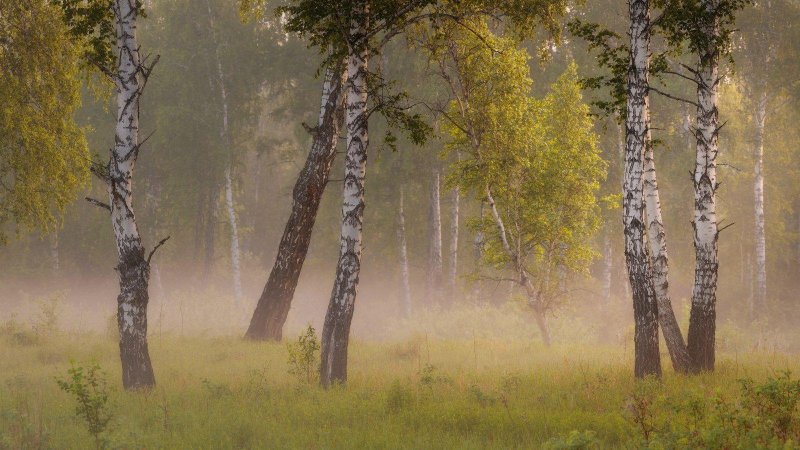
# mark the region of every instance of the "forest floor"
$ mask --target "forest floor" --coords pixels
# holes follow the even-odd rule
[[[428,448],[752,448],[756,447],[793,448],[800,433],[797,409],[800,385],[784,373],[800,367],[799,357],[780,353],[720,354],[715,373],[689,377],[674,374],[665,355],[663,380],[633,381],[631,348],[587,345],[556,345],[549,349],[530,341],[467,340],[459,341],[430,340],[422,336],[395,343],[355,342],[351,347],[348,386],[324,391],[302,373],[290,373],[287,344],[246,342],[236,338],[152,336],[150,348],[158,384],[151,392],[122,392],[117,346],[113,338],[101,335],[61,333],[48,337],[6,328],[0,336],[0,448],[90,448],[96,445],[111,448]],[[109,391],[107,405],[96,408],[97,418],[109,413],[111,421],[95,442],[83,418],[76,414],[76,397],[60,389],[56,379],[68,379],[70,365],[77,367],[101,366]]]

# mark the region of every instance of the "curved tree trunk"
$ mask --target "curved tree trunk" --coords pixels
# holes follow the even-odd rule
[[[357,292],[361,266],[363,214],[365,206],[364,193],[368,142],[367,79],[368,47],[360,45],[349,53],[347,69],[348,74],[347,83],[348,90],[346,104],[347,147],[343,188],[342,222],[340,242],[340,251],[336,274],[322,333],[321,350],[320,382],[323,387],[329,387],[333,384],[346,382],[349,334]],[[350,42],[362,42],[368,23],[368,11],[366,7],[351,21]]]
[[[135,0],[115,0],[113,7],[116,18],[116,32],[118,56],[118,69],[115,75],[117,106],[117,118],[115,142],[108,168],[109,194],[111,217],[118,253],[118,270],[120,281],[120,290],[117,315],[120,339],[119,345],[122,367],[123,385],[126,389],[149,388],[156,384],[148,350],[147,335],[148,286],[150,271],[149,259],[145,259],[144,249],[137,226],[132,206],[133,194],[132,176],[139,149],[139,101],[143,84],[142,77],[149,74],[149,69],[142,66],[136,36],[136,23],[138,12]]]
[[[690,360],[684,339],[674,313],[669,294],[668,272],[669,264],[666,241],[666,236],[663,222],[652,143],[649,137],[645,152],[644,192],[648,225],[648,234],[653,277],[653,283],[658,309],[658,320],[670,355],[673,368],[676,372],[685,373],[690,370]]]
[[[279,245],[277,257],[253,315],[245,337],[254,340],[281,340],[284,326],[307,252],[321,199],[329,178],[330,170],[336,154],[336,144],[339,133],[340,116],[343,110],[343,82],[344,70],[327,68],[322,90],[320,113],[317,127],[313,132],[313,143],[305,164],[294,186],[292,208]]]
[[[705,34],[709,37],[707,45],[699,51],[699,60],[696,78],[698,102],[696,133],[697,144],[695,168],[693,177],[695,193],[695,206],[693,226],[696,263],[688,341],[688,349],[693,362],[693,372],[713,371],[715,363],[715,340],[716,296],[718,269],[718,223],[716,213],[716,191],[718,186],[716,174],[719,124],[717,104],[718,86],[719,81],[718,70],[719,50],[715,44],[716,38],[719,34],[719,27],[716,22],[706,27]],[[717,0],[701,0],[708,12],[717,9]]]
[[[625,240],[625,256],[633,298],[635,329],[635,375],[640,378],[649,375],[661,376],[658,334],[658,310],[653,289],[651,268],[645,244],[644,189],[644,152],[649,143],[649,98],[650,14],[648,0],[629,0],[630,31],[630,58],[627,77],[627,103],[625,165],[623,187],[623,220]]]

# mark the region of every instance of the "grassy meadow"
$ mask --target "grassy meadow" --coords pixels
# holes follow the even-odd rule
[[[800,428],[796,409],[800,388],[783,372],[798,369],[798,357],[777,350],[748,353],[722,352],[716,373],[690,377],[674,375],[664,354],[665,375],[662,380],[633,381],[631,348],[616,344],[559,344],[547,349],[536,340],[480,338],[450,340],[418,334],[405,339],[352,343],[348,385],[325,391],[290,361],[287,343],[251,343],[235,337],[156,334],[149,340],[158,386],[150,392],[126,393],[121,388],[117,345],[113,336],[101,333],[43,332],[35,327],[7,322],[0,337],[0,447],[5,448],[288,448],[444,448],[794,448]],[[76,409],[76,396],[61,390],[55,379],[66,379],[70,366],[86,368],[95,363],[103,370],[98,379],[107,381],[108,398],[101,411],[111,419],[95,441]]]

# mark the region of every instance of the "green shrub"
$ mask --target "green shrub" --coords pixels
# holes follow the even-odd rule
[[[583,431],[573,430],[565,437],[558,437],[548,440],[543,446],[543,450],[593,450],[600,449],[600,442],[597,438],[595,432],[591,431]]]
[[[73,363],[67,373],[67,377],[55,379],[61,390],[73,396],[77,403],[75,414],[84,420],[89,432],[93,437],[97,448],[102,448],[107,444],[103,436],[111,421],[112,415],[108,403],[109,396],[105,374],[97,363],[86,367],[77,366]]]
[[[320,344],[313,327],[310,324],[305,331],[298,338],[296,342],[287,344],[289,373],[297,378],[300,383],[306,383],[310,384],[317,380],[319,366],[318,353],[320,349]]]

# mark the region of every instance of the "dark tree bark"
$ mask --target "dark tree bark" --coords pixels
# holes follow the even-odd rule
[[[286,320],[309,246],[320,202],[330,174],[330,170],[336,154],[336,146],[343,109],[343,69],[328,69],[325,74],[325,80],[323,85],[320,114],[317,128],[313,130],[313,143],[304,167],[300,173],[294,187],[292,209],[280,243],[276,260],[253,315],[245,337],[254,340],[281,340],[283,327]]]
[[[632,293],[635,325],[635,376],[661,375],[658,333],[658,311],[652,279],[652,270],[645,242],[646,228],[645,224],[644,179],[644,155],[649,136],[649,99],[650,13],[648,0],[629,0],[630,33],[630,57],[627,78],[627,106],[625,160],[623,191],[623,217],[625,244],[625,256]]]

